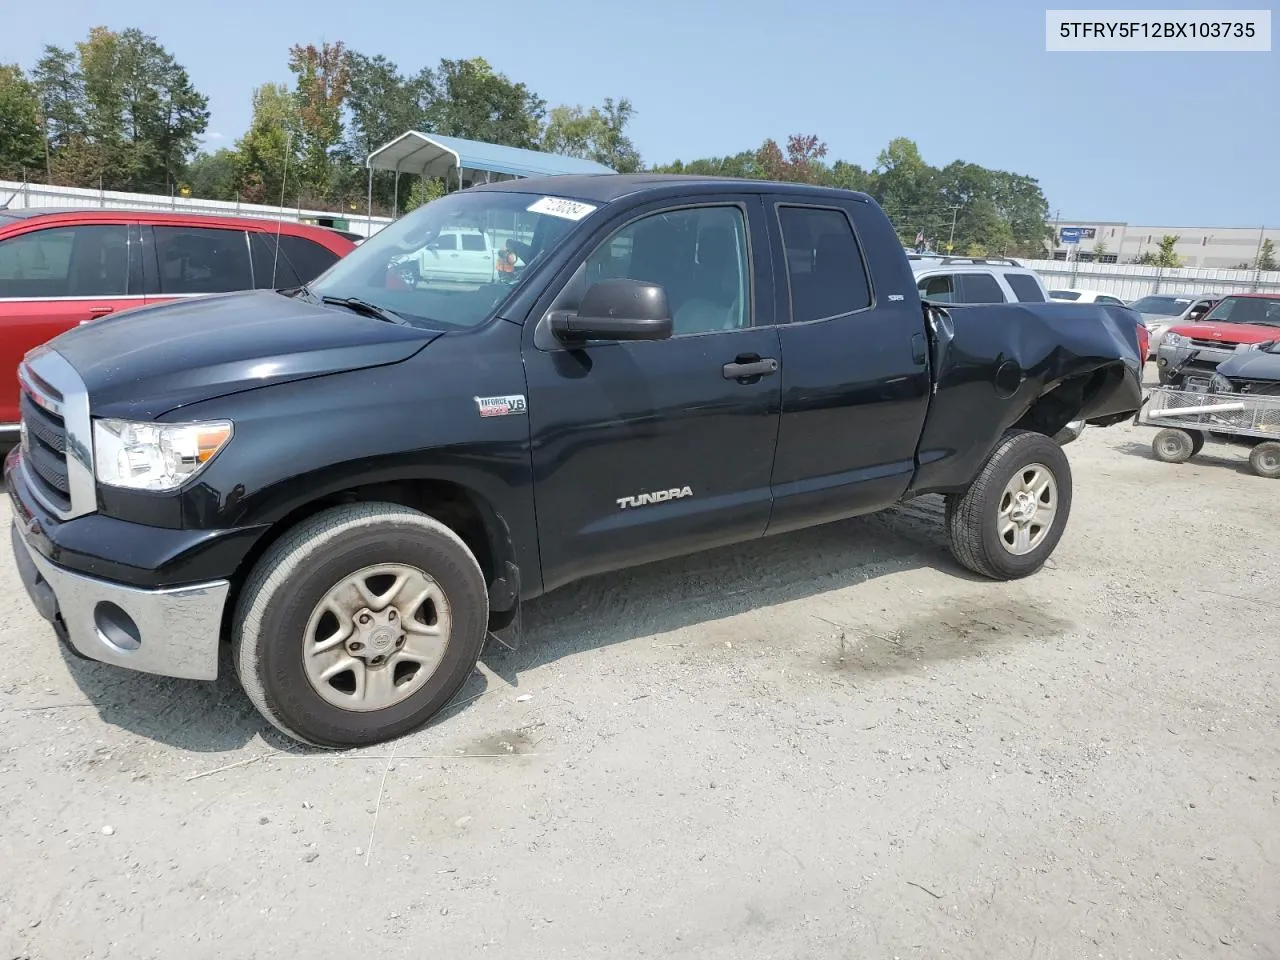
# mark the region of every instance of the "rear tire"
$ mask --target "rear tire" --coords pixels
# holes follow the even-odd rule
[[[1175,428],[1166,428],[1158,431],[1152,441],[1152,452],[1158,460],[1167,463],[1183,463],[1190,459],[1199,449],[1191,432]],[[1200,435],[1200,446],[1203,447],[1204,437]]]
[[[1060,445],[1045,435],[1027,431],[1012,431],[1006,434],[966,492],[947,497],[946,524],[950,549],[957,561],[973,572],[997,580],[1011,580],[1029,576],[1041,568],[1058,545],[1069,517],[1072,499],[1072,480],[1069,462]]]
[[[488,597],[484,576],[473,554],[451,529],[421,512],[391,503],[360,503],[325,510],[282,536],[254,566],[237,605],[233,629],[233,656],[239,678],[248,698],[265,718],[289,737],[316,746],[339,748],[371,744],[399,737],[421,726],[447,704],[473,671],[487,635]]]
[[[1272,441],[1265,441],[1254,446],[1250,454],[1249,461],[1252,469],[1260,476],[1273,479],[1280,478],[1280,442]]]

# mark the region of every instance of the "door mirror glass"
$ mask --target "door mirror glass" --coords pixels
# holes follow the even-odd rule
[[[612,278],[595,283],[585,292],[577,312],[562,311],[551,315],[551,329],[557,338],[566,342],[580,342],[588,340],[664,340],[672,335],[673,323],[665,291],[661,285],[627,278]]]

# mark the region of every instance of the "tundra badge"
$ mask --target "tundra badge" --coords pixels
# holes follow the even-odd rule
[[[691,486],[643,493],[637,495],[618,498],[616,501],[621,509],[631,508],[693,496]]]
[[[526,399],[524,395],[510,395],[506,396],[484,397],[474,397],[480,417],[492,417],[514,415],[523,415],[527,413]]]

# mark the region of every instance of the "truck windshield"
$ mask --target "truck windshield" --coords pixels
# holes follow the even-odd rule
[[[1225,298],[1199,321],[1205,323],[1212,322],[1263,325],[1280,327],[1280,298],[1273,298],[1230,296]]]
[[[477,326],[493,315],[505,302],[522,273],[564,241],[566,235],[597,211],[597,205],[576,200],[511,191],[465,190],[429,202],[379,231],[306,287],[314,297],[360,300],[391,312],[413,325],[445,330]]]
[[[1169,316],[1179,316],[1191,302],[1191,299],[1156,296],[1146,296],[1130,304],[1131,309],[1141,313]]]

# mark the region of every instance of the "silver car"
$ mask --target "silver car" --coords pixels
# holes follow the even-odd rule
[[[1211,309],[1221,299],[1221,295],[1169,293],[1148,295],[1132,302],[1127,305],[1140,314],[1150,336],[1148,360],[1155,358],[1164,335],[1170,327],[1196,321]]]

